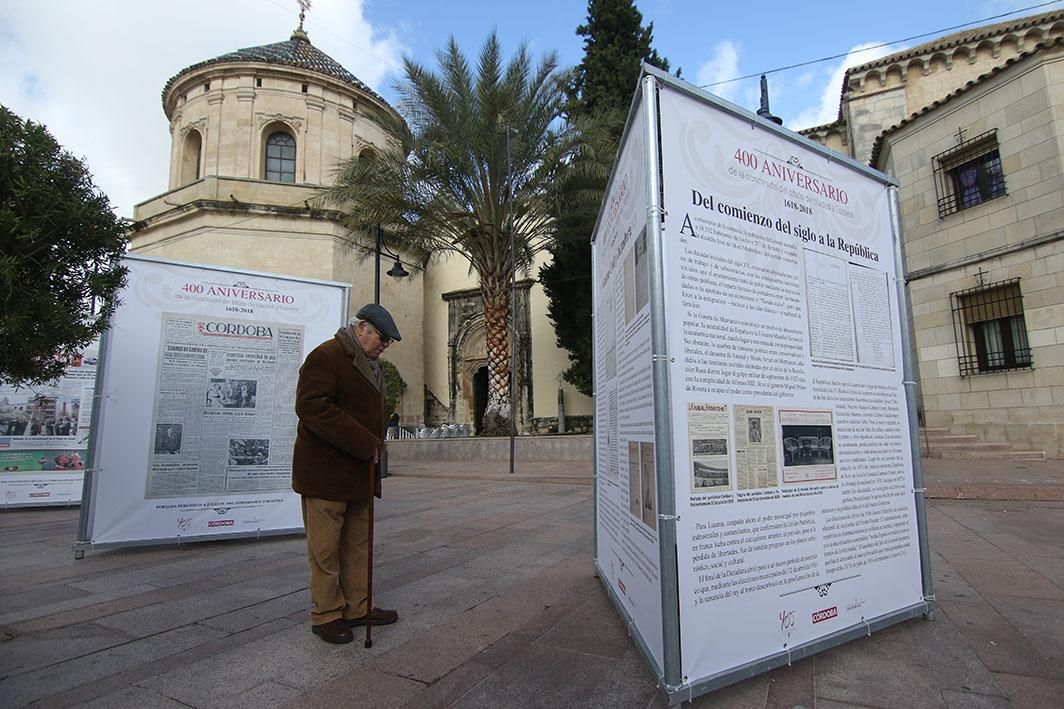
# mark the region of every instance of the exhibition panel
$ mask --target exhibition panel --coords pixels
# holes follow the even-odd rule
[[[929,611],[931,595],[920,461],[914,450],[916,417],[896,212],[896,187],[888,177],[647,66],[594,237],[596,352],[596,497],[597,563],[613,597],[641,637],[661,640],[649,658],[671,704]],[[647,583],[660,583],[660,630],[633,609],[630,579],[643,581],[638,598],[654,596]],[[618,552],[602,542],[602,536],[621,540]],[[631,187],[636,176],[644,176],[641,193]]]
[[[184,542],[226,536],[247,536],[302,530],[299,498],[291,489],[291,463],[296,421],[293,403],[298,371],[310,347],[331,337],[346,318],[348,285],[139,257],[126,258],[130,279],[101,349],[97,419],[91,441],[79,546]]]

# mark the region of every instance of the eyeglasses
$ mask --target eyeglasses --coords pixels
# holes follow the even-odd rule
[[[392,338],[386,336],[377,328],[370,322],[366,321],[367,326],[371,328],[377,335],[383,345],[388,346],[393,342]]]

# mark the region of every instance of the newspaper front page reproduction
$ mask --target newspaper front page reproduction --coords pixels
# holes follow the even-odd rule
[[[292,402],[302,356],[304,327],[297,325],[164,313],[153,421],[153,440],[146,486],[146,499],[289,489],[296,420]]]
[[[770,406],[734,405],[736,447],[735,445],[738,489],[743,490],[778,487],[776,445],[773,427],[774,408]]]
[[[730,490],[732,486],[732,472],[729,453],[727,406],[723,404],[714,404],[689,402],[687,406],[691,464],[690,473],[691,489],[692,493],[716,492]]]
[[[0,504],[27,506],[77,502],[80,498],[93,401],[99,345],[94,341],[84,351],[68,356],[64,375],[53,382],[37,385],[15,386],[9,382],[0,381]]]

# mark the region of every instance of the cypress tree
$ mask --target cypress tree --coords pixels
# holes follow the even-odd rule
[[[592,333],[591,235],[638,79],[643,60],[668,72],[670,63],[652,47],[653,22],[644,27],[642,15],[631,0],[588,0],[587,21],[575,30],[584,40],[584,58],[574,70],[568,87],[566,113],[570,121],[579,125],[593,122],[600,127],[603,138],[597,146],[591,140],[584,155],[571,165],[558,209],[556,238],[549,248],[553,259],[540,269],[539,276],[548,299],[548,315],[554,325],[558,345],[569,352],[572,364],[562,375],[581,392],[590,396],[592,389]]]

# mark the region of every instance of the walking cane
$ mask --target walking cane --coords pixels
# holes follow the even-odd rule
[[[379,456],[378,452],[378,461],[375,465],[371,479],[372,487],[368,505],[368,554],[367,577],[367,598],[366,631],[364,648],[372,648],[373,578],[373,548],[374,526],[374,498],[378,490]]]

